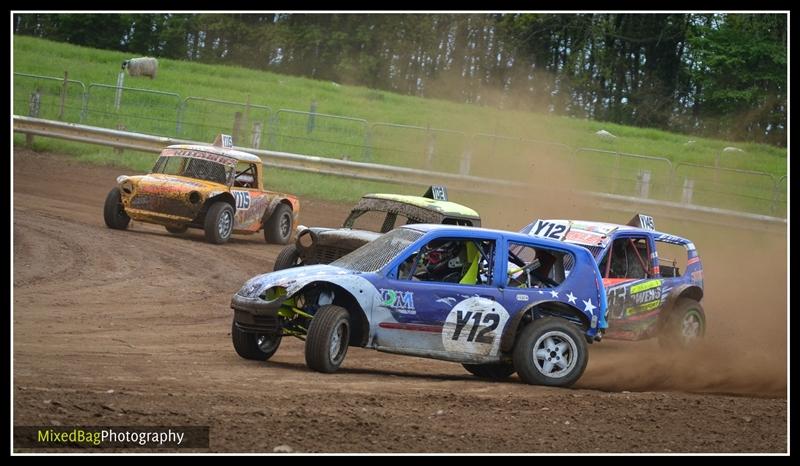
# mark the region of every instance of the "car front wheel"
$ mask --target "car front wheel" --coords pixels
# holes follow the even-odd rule
[[[287,244],[291,237],[293,229],[293,216],[292,209],[289,205],[281,203],[277,205],[271,216],[264,224],[264,234],[266,243],[279,244]]]
[[[687,298],[680,298],[667,315],[659,335],[659,344],[663,347],[669,349],[686,349],[692,347],[704,337],[705,333],[706,323],[704,311],[701,305],[698,301]]]
[[[575,383],[582,375],[588,362],[588,351],[586,339],[578,327],[565,319],[553,317],[547,317],[536,320],[525,327],[520,333],[513,354],[514,365],[521,379],[527,383],[551,386],[568,387]]]
[[[305,347],[305,358],[308,367],[316,371],[326,373],[333,373],[340,367],[346,355],[349,342],[350,330],[350,321],[349,312],[340,306],[332,305],[327,305],[319,308],[309,326]]]
[[[276,353],[282,339],[281,333],[269,334],[262,334],[246,332],[242,331],[236,324],[234,319],[231,331],[232,343],[237,354],[244,359],[255,360],[266,360]]]
[[[109,228],[122,230],[127,228],[130,222],[130,218],[125,211],[122,202],[120,192],[118,188],[113,188],[107,195],[104,206],[104,219],[106,224]]]
[[[273,271],[288,269],[302,264],[299,253],[296,246],[293,244],[285,247],[277,256],[274,263]]]
[[[228,241],[233,231],[234,221],[234,210],[232,206],[226,202],[216,202],[209,208],[205,219],[204,226],[205,236],[208,242],[215,244],[221,244]]]

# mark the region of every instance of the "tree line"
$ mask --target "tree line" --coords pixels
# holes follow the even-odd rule
[[[561,115],[738,140],[787,145],[787,23],[785,14],[251,14],[129,14],[15,14],[13,32],[98,48],[126,51],[134,54],[242,66],[415,95],[511,109],[541,111]]]

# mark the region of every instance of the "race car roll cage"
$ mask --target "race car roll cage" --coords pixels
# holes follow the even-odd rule
[[[638,238],[628,237],[627,240],[628,244],[634,251],[639,262],[648,277],[645,278],[652,278],[653,274],[651,271],[652,267],[647,264],[636,247],[634,241]],[[610,269],[613,258],[614,243],[617,241],[612,241],[605,256],[608,257],[603,274],[604,278],[609,278]],[[647,256],[650,257],[650,245],[649,241],[646,241],[647,252]]]

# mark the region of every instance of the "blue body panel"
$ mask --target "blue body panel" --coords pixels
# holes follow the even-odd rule
[[[647,278],[625,279],[603,278],[607,295],[609,328],[606,333],[606,338],[629,340],[640,340],[655,336],[658,330],[659,318],[673,298],[688,288],[699,289],[702,297],[703,283],[703,271],[701,262],[694,244],[690,240],[671,234],[623,225],[615,225],[596,222],[566,221],[578,225],[583,232],[591,231],[596,234],[590,241],[588,236],[579,234],[569,237],[573,230],[569,229],[564,234],[563,241],[583,246],[592,251],[598,265],[608,253],[616,240],[624,238],[645,238],[648,244],[650,273]],[[682,246],[686,249],[687,257],[686,267],[678,277],[662,276],[657,251],[657,242],[664,242]],[[531,234],[536,221],[521,229],[520,233]]]
[[[290,298],[311,284],[328,284],[344,290],[357,300],[369,323],[370,334],[366,346],[385,351],[463,362],[486,363],[501,361],[500,342],[508,325],[517,324],[515,317],[541,304],[564,310],[583,322],[586,336],[591,339],[608,326],[606,320],[606,296],[598,266],[592,255],[584,248],[559,241],[537,238],[522,234],[478,228],[443,225],[410,225],[402,228],[416,230],[421,235],[375,272],[364,272],[328,265],[301,267],[260,275],[248,281],[237,294],[253,300],[275,286],[287,290],[283,299]],[[398,279],[398,267],[408,258],[430,242],[439,239],[470,239],[495,242],[491,281],[484,284],[467,284]],[[508,286],[508,242],[569,254],[572,260],[569,273],[558,286],[521,288]]]

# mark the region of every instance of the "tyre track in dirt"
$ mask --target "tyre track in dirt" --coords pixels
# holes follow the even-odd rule
[[[14,424],[109,425],[210,425],[212,451],[269,451],[284,443],[299,451],[329,451],[690,452],[786,452],[786,398],[770,384],[765,392],[727,390],[724,379],[699,391],[750,393],[740,396],[675,391],[679,384],[638,383],[634,367],[613,384],[607,380],[620,353],[651,348],[610,341],[593,347],[586,375],[573,390],[528,386],[515,377],[504,383],[485,382],[468,375],[459,365],[351,348],[340,372],[328,375],[307,371],[301,341],[286,339],[270,363],[238,359],[230,343],[230,296],[247,278],[270,269],[280,246],[264,244],[263,236],[236,236],[230,244],[218,246],[205,243],[199,229],[177,238],[157,226],[135,223],[130,231],[107,230],[102,219],[102,203],[116,176],[127,170],[83,165],[64,156],[17,150],[14,156]],[[302,199],[301,223],[333,227],[345,217],[349,206]],[[669,363],[654,364],[663,370]]]

